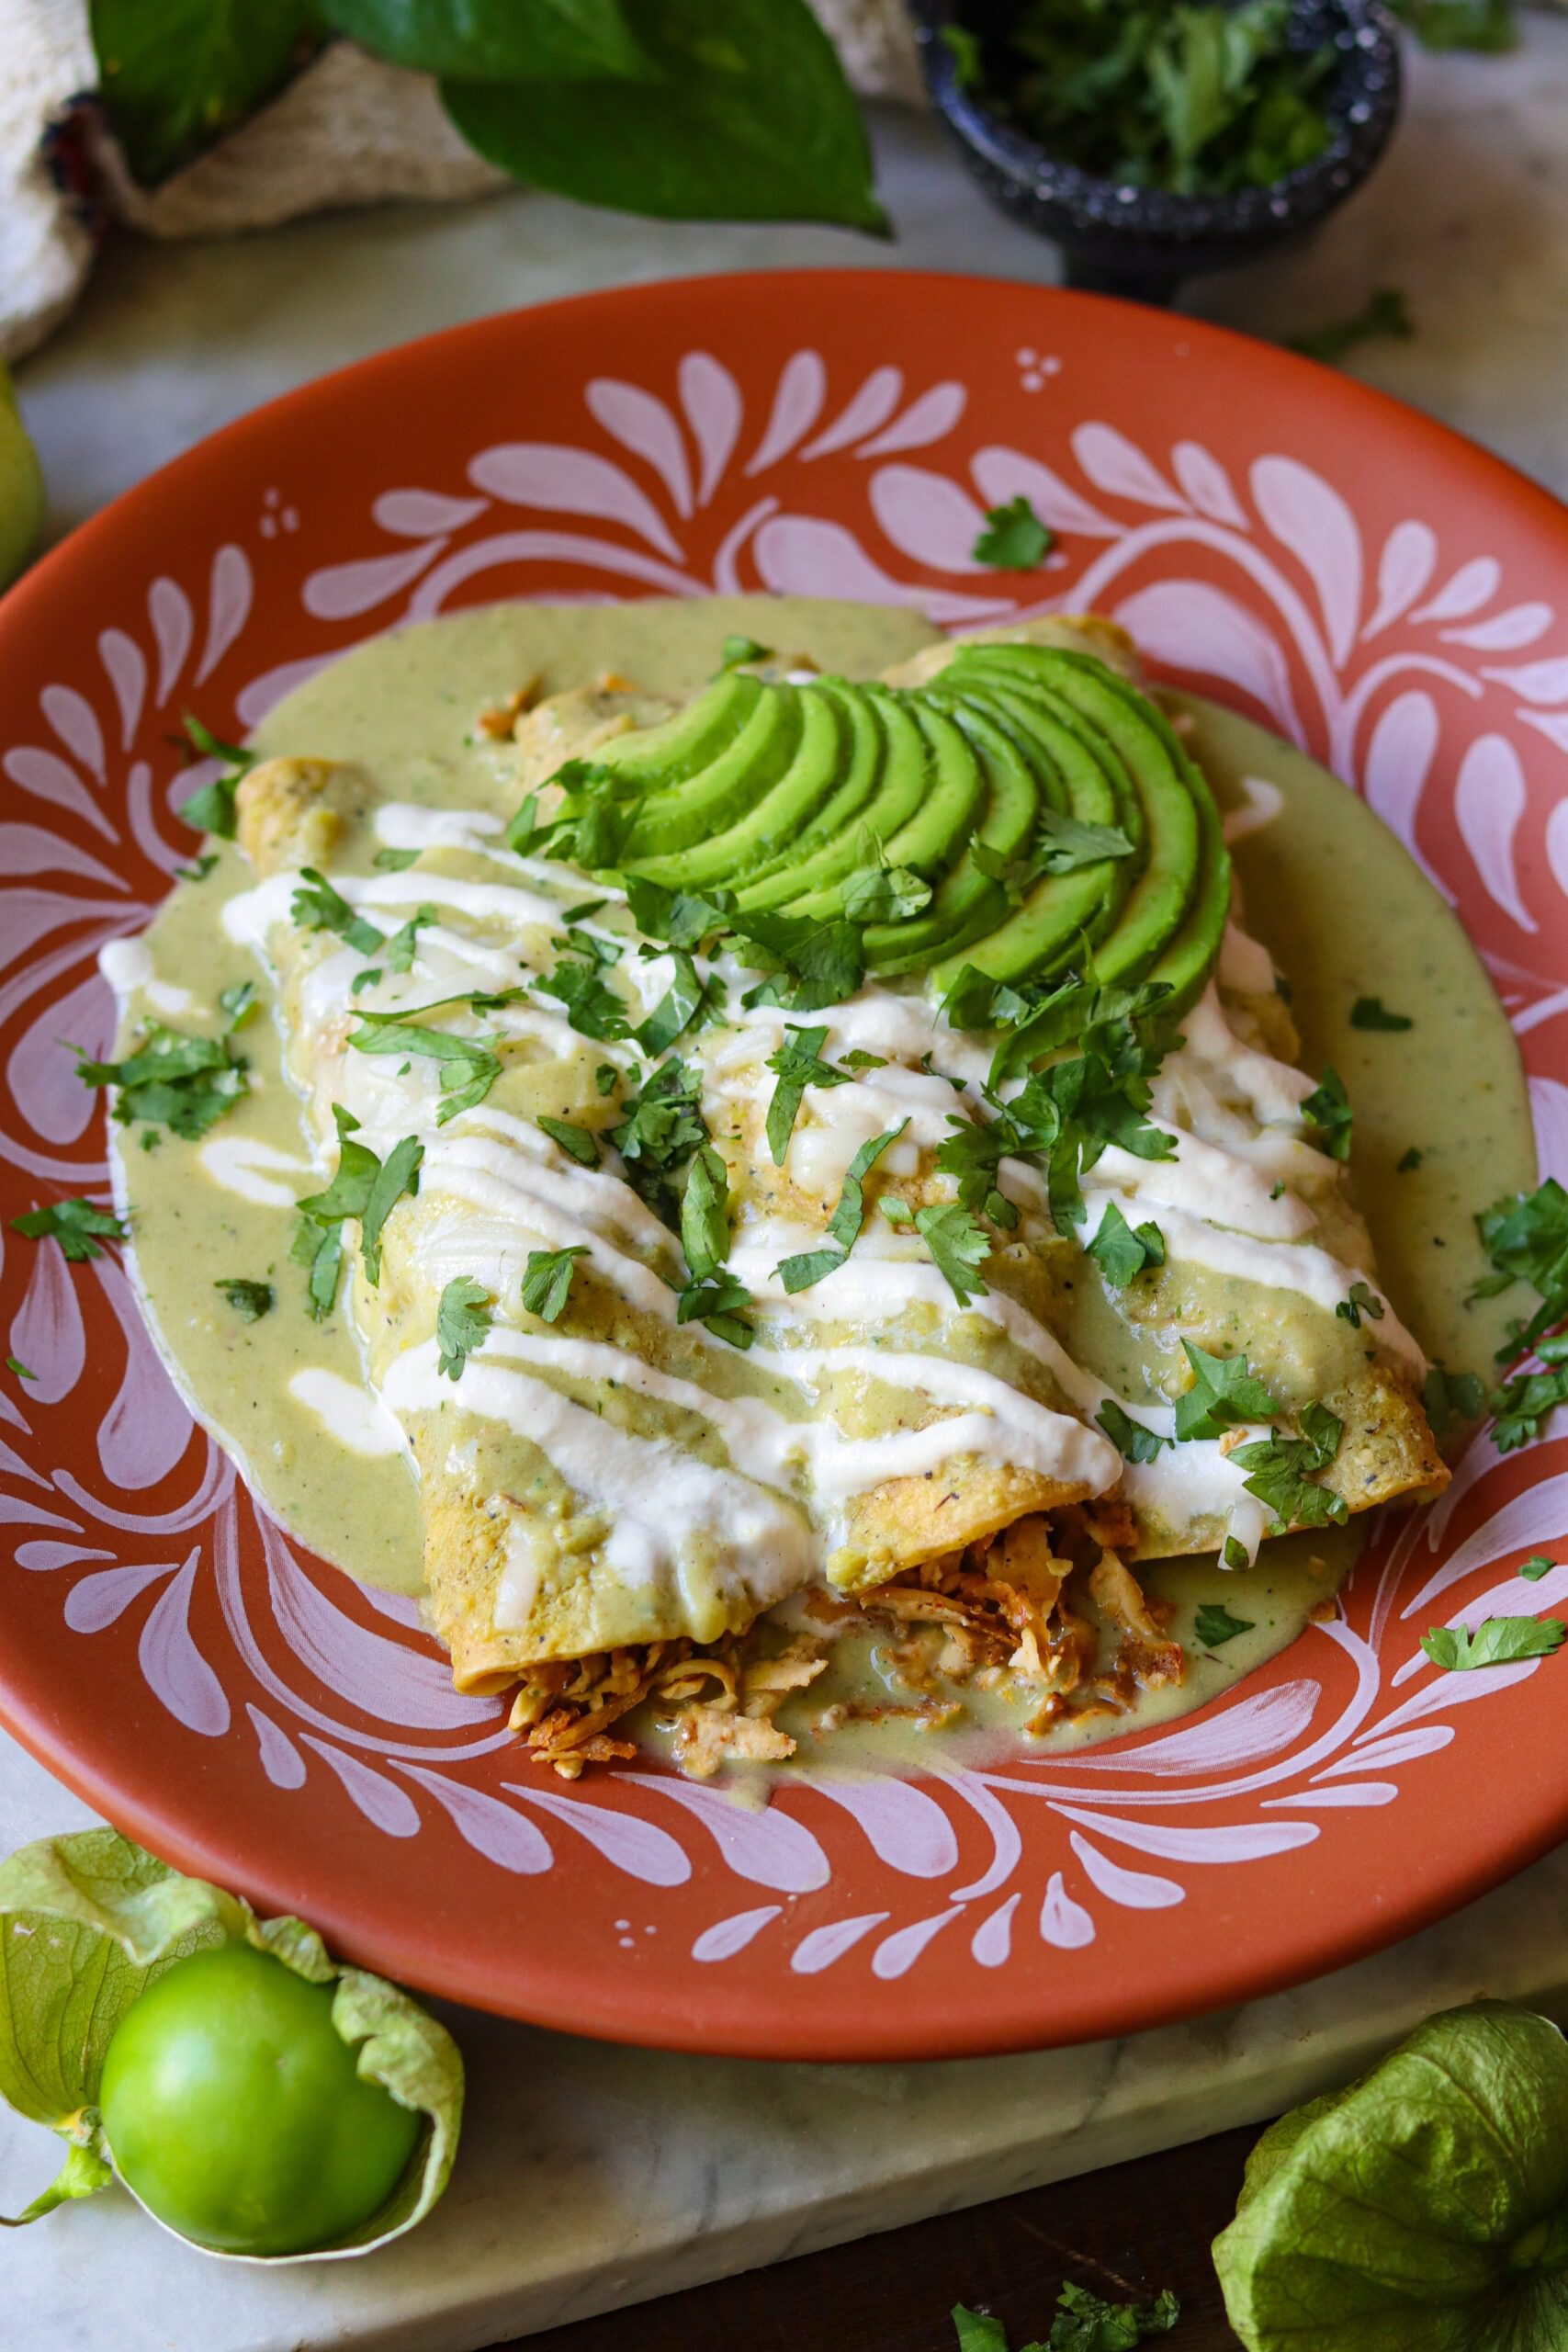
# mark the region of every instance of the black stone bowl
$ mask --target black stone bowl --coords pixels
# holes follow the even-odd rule
[[[1016,10],[1017,0],[909,0],[928,91],[978,183],[1000,209],[1055,242],[1064,253],[1068,284],[1164,302],[1187,276],[1249,262],[1311,232],[1368,176],[1395,128],[1402,96],[1398,31],[1381,0],[1294,0],[1292,28],[1303,49],[1333,41],[1341,58],[1325,95],[1334,140],[1320,156],[1272,185],[1216,197],[1185,196],[1122,185],[1055,158],[963,87],[942,28],[960,23],[979,39],[983,55],[994,55]]]

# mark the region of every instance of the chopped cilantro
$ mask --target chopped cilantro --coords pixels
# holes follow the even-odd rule
[[[1165,1240],[1157,1226],[1149,1221],[1133,1228],[1113,1201],[1106,1205],[1098,1232],[1087,1246],[1088,1253],[1099,1266],[1108,1284],[1117,1290],[1126,1289],[1134,1277],[1149,1269],[1165,1265]]]
[[[186,735],[198,755],[220,762],[220,773],[181,804],[177,814],[193,830],[231,840],[235,836],[237,821],[235,797],[240,779],[255,763],[256,755],[242,747],[222,741],[210,733],[200,721],[187,713],[183,723]]]
[[[372,1182],[361,1218],[361,1255],[367,1277],[372,1284],[378,1283],[381,1265],[380,1242],[382,1228],[393,1206],[405,1193],[412,1196],[417,1193],[419,1170],[423,1159],[423,1145],[411,1136],[399,1140],[379,1168]]]
[[[695,949],[705,939],[727,929],[734,905],[728,893],[716,893],[711,898],[673,890],[643,876],[627,876],[627,905],[637,928],[645,937],[664,942],[673,948]]]
[[[606,1098],[615,1091],[620,1074],[615,1065],[608,1062],[602,1062],[595,1067],[594,1077],[596,1089],[601,1098]]]
[[[1146,1464],[1154,1461],[1161,1449],[1173,1442],[1132,1418],[1115,1398],[1104,1399],[1094,1418],[1098,1425],[1126,1459],[1136,1464]]]
[[[376,852],[371,863],[377,869],[393,872],[406,871],[417,862],[422,853],[419,849],[385,847]]]
[[[569,951],[551,974],[540,978],[535,984],[539,991],[556,999],[564,1008],[569,1024],[580,1034],[602,1042],[614,1042],[632,1035],[626,1005],[603,978],[604,956],[580,948],[574,939],[566,942]]]
[[[1517,1449],[1540,1436],[1542,1420],[1559,1406],[1568,1402],[1568,1336],[1540,1340],[1537,1351],[1547,1369],[1517,1374],[1494,1392],[1487,1402],[1494,1418],[1493,1441],[1500,1453]]]
[[[1456,1419],[1470,1421],[1479,1419],[1485,1404],[1484,1385],[1475,1374],[1450,1374],[1439,1365],[1431,1366],[1423,1384],[1422,1398],[1427,1419],[1440,1444],[1444,1441]]]
[[[952,1133],[938,1146],[936,1170],[957,1179],[958,1202],[965,1209],[1010,1228],[1019,1223],[1018,1208],[997,1187],[1000,1160],[1013,1148],[1018,1139],[1012,1122],[1004,1115],[989,1122],[978,1121],[953,1112],[947,1115]]]
[[[1516,1281],[1525,1281],[1540,1294],[1541,1304],[1536,1312],[1497,1353],[1504,1363],[1568,1315],[1568,1193],[1555,1179],[1549,1178],[1531,1194],[1518,1194],[1497,1201],[1475,1219],[1482,1245],[1495,1272],[1476,1284],[1471,1295],[1477,1298],[1501,1294]]]
[[[721,650],[721,671],[727,671],[769,659],[773,650],[745,634],[730,634],[724,638]]]
[[[789,994],[789,1010],[808,1013],[840,1002],[856,993],[865,975],[865,954],[863,929],[841,916],[824,922],[811,917],[757,912],[731,917],[732,928],[745,940],[761,948],[765,956],[784,967],[794,984]]]
[[[826,1231],[829,1246],[784,1260],[775,1269],[787,1293],[794,1294],[826,1277],[844,1262],[862,1229],[865,1215],[864,1181],[878,1159],[905,1131],[908,1121],[869,1139],[859,1148],[847,1169],[840,1195]],[[931,1212],[921,1210],[916,1217],[917,1224]]]
[[[587,1245],[575,1245],[554,1250],[532,1250],[527,1259],[522,1286],[522,1303],[525,1308],[550,1324],[558,1320],[566,1307],[578,1260],[590,1254]]]
[[[1396,1164],[1396,1172],[1411,1172],[1418,1169],[1423,1163],[1425,1154],[1419,1148],[1412,1146],[1407,1148]]]
[[[1385,1309],[1382,1302],[1365,1282],[1357,1280],[1351,1285],[1348,1296],[1337,1304],[1335,1310],[1337,1317],[1345,1320],[1354,1329],[1359,1329],[1363,1316],[1373,1321],[1383,1320]]]
[[[979,1270],[991,1252],[991,1239],[971,1213],[958,1204],[922,1206],[916,1214],[915,1224],[935,1264],[948,1283],[960,1306],[966,1306],[973,1296],[987,1295],[987,1286]]]
[[[689,1282],[680,1294],[677,1308],[677,1322],[700,1321],[716,1335],[742,1350],[750,1347],[756,1335],[747,1310],[750,1307],[750,1295],[743,1283],[727,1272],[719,1272]]]
[[[118,1063],[78,1058],[75,1075],[91,1089],[112,1085],[118,1090],[112,1115],[122,1125],[139,1121],[166,1127],[190,1140],[204,1135],[248,1090],[247,1061],[235,1052],[228,1036],[216,1040],[193,1036],[155,1023],[148,1027],[140,1048]]]
[[[1282,1527],[1344,1524],[1349,1512],[1344,1498],[1317,1484],[1311,1474],[1327,1467],[1337,1455],[1344,1426],[1325,1407],[1310,1403],[1301,1413],[1302,1435],[1288,1438],[1272,1430],[1269,1438],[1237,1446],[1229,1457],[1235,1465],[1248,1472],[1244,1487],[1267,1506]]]
[[[382,968],[378,967],[372,967],[363,969],[355,976],[351,983],[351,995],[356,996],[363,991],[378,984],[384,976]]]
[[[1130,2352],[1145,2339],[1169,2333],[1177,2326],[1181,2306],[1174,2292],[1167,2289],[1145,2303],[1111,2302],[1068,2280],[1059,2291],[1057,2312],[1045,2343],[1036,2352]]]
[[[609,1131],[609,1139],[626,1163],[628,1179],[641,1198],[669,1225],[679,1222],[680,1200],[672,1178],[688,1157],[708,1140],[700,1108],[700,1085],[680,1059],[672,1057],[655,1069],[640,1091],[625,1099],[626,1119]]]
[[[1342,1082],[1331,1067],[1325,1067],[1321,1083],[1302,1103],[1303,1115],[1321,1131],[1323,1151],[1337,1161],[1348,1160],[1351,1148],[1353,1114]]]
[[[584,1167],[597,1167],[602,1159],[595,1134],[580,1125],[539,1115],[536,1125],[572,1159]]]
[[[1195,1376],[1192,1386],[1175,1400],[1175,1430],[1178,1442],[1218,1437],[1229,1427],[1271,1419],[1280,1409],[1266,1385],[1251,1374],[1245,1353],[1222,1359],[1183,1339],[1181,1345]]]
[[[1349,1017],[1351,1027],[1363,1031],[1393,1033],[1409,1031],[1416,1025],[1410,1017],[1390,1011],[1378,996],[1360,996],[1354,1001]]]
[[[204,882],[218,863],[217,853],[209,853],[201,855],[187,866],[176,866],[174,870],[175,876],[179,879],[193,883]]]
[[[671,951],[675,974],[664,996],[633,1033],[644,1052],[653,1058],[662,1054],[690,1029],[705,1026],[712,1020],[722,1017],[726,991],[723,981],[711,973],[705,980],[698,975],[691,954],[680,949]]]
[[[378,1283],[380,1270],[380,1235],[390,1210],[404,1193],[416,1193],[424,1148],[414,1136],[401,1138],[383,1163],[374,1151],[355,1139],[356,1120],[340,1104],[333,1105],[339,1138],[339,1163],[330,1184],[321,1193],[302,1198],[297,1204],[299,1219],[291,1250],[292,1259],[310,1269],[308,1295],[312,1316],[321,1320],[335,1299],[342,1252],[341,1224],[345,1217],[361,1221],[361,1253],[367,1281]]]
[[[693,1279],[700,1282],[718,1272],[728,1255],[729,1231],[728,1171],[721,1155],[709,1144],[705,1144],[692,1158],[682,1199],[681,1232],[682,1246]]]
[[[17,1378],[28,1381],[36,1381],[38,1375],[22,1363],[15,1355],[9,1355],[6,1359],[7,1369]]]
[[[807,1086],[834,1087],[852,1082],[852,1073],[820,1058],[828,1033],[826,1026],[811,1027],[786,1027],[784,1044],[767,1059],[766,1068],[778,1078],[766,1116],[766,1136],[774,1165],[782,1166],[785,1160],[791,1135]]]
[[[885,1193],[879,1197],[878,1207],[886,1221],[897,1228],[911,1227],[914,1221],[914,1214],[907,1202],[898,1195]]]
[[[1054,533],[1037,516],[1026,495],[1020,494],[1010,501],[987,511],[984,528],[976,537],[971,552],[974,562],[993,570],[1027,571],[1037,569],[1053,544]]]
[[[228,1303],[243,1323],[254,1323],[270,1312],[275,1305],[275,1292],[271,1283],[241,1278],[229,1278],[217,1281],[213,1286],[223,1294]]]
[[[601,897],[578,903],[563,911],[562,921],[569,927],[587,921],[604,910],[611,903],[607,899]]]
[[[1229,1571],[1239,1571],[1247,1568],[1251,1565],[1247,1545],[1235,1536],[1228,1533],[1224,1539],[1221,1555],[1224,1568]]]
[[[862,1048],[852,1048],[842,1056],[842,1067],[847,1069],[855,1070],[887,1067],[887,1058]]]
[[[403,925],[385,941],[386,967],[397,973],[405,973],[411,969],[416,954],[417,934],[420,929],[439,921],[439,910],[432,905],[422,904]]]
[[[448,1282],[441,1294],[437,1314],[438,1374],[457,1381],[461,1375],[468,1355],[482,1345],[491,1325],[490,1293],[471,1276],[458,1276]]]
[[[1385,287],[1375,290],[1360,311],[1289,339],[1287,348],[1327,365],[1336,364],[1355,348],[1368,341],[1382,338],[1410,340],[1416,331],[1402,289]]]
[[[539,828],[537,818],[538,795],[536,790],[528,792],[505,828],[502,838],[504,847],[520,855]]]
[[[1195,1614],[1195,1630],[1198,1642],[1206,1648],[1213,1649],[1253,1627],[1254,1621],[1243,1620],[1232,1614],[1223,1603],[1206,1603],[1199,1606]]]
[[[483,1100],[501,1073],[502,1065],[489,1038],[457,1036],[399,1019],[360,1015],[361,1025],[348,1039],[352,1048],[370,1056],[409,1056],[432,1059],[440,1065],[439,1085],[444,1098],[436,1112],[437,1125],[443,1125]]]
[[[356,915],[349,902],[313,866],[301,869],[302,888],[295,890],[291,905],[292,920],[300,929],[325,930],[335,934],[362,955],[374,954],[385,944],[385,934],[367,920]]]
[[[1519,1574],[1522,1578],[1529,1581],[1539,1581],[1553,1571],[1557,1564],[1545,1555],[1536,1555],[1529,1558],[1520,1566]]]
[[[244,1026],[257,1008],[258,993],[255,982],[248,978],[231,985],[220,991],[218,1000],[219,1007],[227,1017],[229,1032],[232,1033]]]
[[[984,876],[1001,885],[1010,905],[1019,905],[1036,881],[1043,876],[1064,875],[1090,865],[1131,855],[1134,844],[1120,827],[1082,822],[1047,807],[1041,809],[1033,841],[1024,851],[1009,857],[992,850],[979,838],[970,842],[970,861]]]
[[[1553,1655],[1568,1634],[1568,1626],[1554,1619],[1535,1620],[1525,1615],[1487,1619],[1472,1630],[1462,1627],[1435,1627],[1421,1637],[1420,1647],[1435,1665],[1446,1670],[1469,1670],[1518,1662]]]
[[[868,865],[851,876],[844,887],[843,913],[851,922],[868,924],[903,920],[920,912],[929,905],[933,895],[931,887],[913,867]]]

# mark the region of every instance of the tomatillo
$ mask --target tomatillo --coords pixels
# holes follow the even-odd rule
[[[187,1956],[153,1982],[121,2018],[106,2052],[98,2101],[107,2147],[118,2173],[154,2216],[189,2239],[214,2249],[255,2256],[300,2254],[348,2235],[384,2207],[414,2152],[423,2120],[357,2074],[355,2051],[334,2029],[332,1985],[311,1984],[269,1954],[239,1940]]]

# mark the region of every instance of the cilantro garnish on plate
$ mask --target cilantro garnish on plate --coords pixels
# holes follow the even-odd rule
[[[96,1237],[124,1238],[126,1228],[116,1216],[80,1196],[73,1196],[25,1212],[11,1220],[12,1229],[31,1239],[53,1238],[58,1241],[67,1260],[79,1262],[103,1255]]]
[[[275,1292],[272,1284],[265,1282],[240,1278],[224,1278],[216,1282],[213,1286],[223,1295],[229,1305],[243,1323],[254,1323],[272,1311],[275,1302]]]
[[[834,1088],[852,1081],[852,1072],[821,1058],[828,1034],[826,1026],[785,1028],[784,1044],[767,1059],[766,1066],[778,1079],[766,1115],[765,1129],[770,1152],[775,1165],[784,1166],[794,1126],[807,1087]]]
[[[864,1218],[864,1182],[879,1157],[905,1132],[908,1121],[869,1139],[857,1149],[846,1172],[839,1201],[827,1228],[827,1245],[812,1251],[796,1254],[781,1261],[775,1270],[786,1292],[792,1295],[828,1276],[844,1263],[861,1232]],[[921,1209],[915,1221],[925,1233],[921,1220],[933,1213]]]
[[[138,1048],[118,1063],[78,1057],[75,1075],[91,1089],[112,1085],[118,1091],[112,1113],[118,1123],[164,1126],[188,1141],[200,1137],[248,1091],[247,1060],[234,1050],[228,1034],[219,1039],[199,1038],[156,1023],[148,1026]]]
[[[573,1245],[552,1250],[532,1250],[527,1257],[522,1286],[522,1304],[525,1309],[550,1323],[557,1322],[566,1307],[576,1270],[577,1261],[591,1254],[587,1245]]]
[[[196,754],[220,762],[220,773],[181,804],[177,812],[184,822],[196,831],[230,840],[235,837],[237,823],[235,798],[240,780],[256,762],[256,755],[242,747],[219,740],[195,717],[187,713],[183,722],[185,733]]]
[[[1154,1462],[1161,1449],[1174,1442],[1132,1418],[1115,1398],[1107,1397],[1099,1408],[1094,1418],[1098,1425],[1126,1459],[1138,1464]]]
[[[1156,1225],[1148,1221],[1133,1228],[1114,1202],[1107,1203],[1098,1231],[1087,1245],[1088,1254],[1095,1261],[1110,1287],[1124,1290],[1138,1274],[1164,1265],[1166,1255],[1164,1238]]]
[[[1197,1639],[1201,1645],[1212,1650],[1253,1628],[1254,1621],[1244,1620],[1235,1615],[1222,1603],[1203,1603],[1195,1611],[1195,1629]]]
[[[1184,1339],[1181,1344],[1194,1376],[1192,1385],[1175,1401],[1175,1430],[1178,1442],[1219,1437],[1225,1430],[1251,1421],[1269,1420],[1280,1409],[1268,1388],[1251,1374],[1246,1354],[1222,1358]]]
[[[469,1354],[483,1345],[492,1321],[490,1295],[482,1284],[471,1276],[457,1276],[446,1283],[440,1296],[437,1314],[438,1374],[456,1381],[460,1377]]]
[[[1515,1616],[1487,1619],[1472,1630],[1461,1627],[1435,1627],[1421,1637],[1420,1647],[1434,1664],[1449,1671],[1468,1670],[1510,1664],[1555,1654],[1568,1634],[1568,1626],[1559,1620]]]
[[[1021,494],[987,512],[984,528],[976,537],[972,551],[973,560],[993,570],[1027,571],[1037,569],[1055,541],[1051,529],[1037,516],[1027,497]]]

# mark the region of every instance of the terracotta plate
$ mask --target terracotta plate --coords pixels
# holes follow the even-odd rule
[[[773,589],[910,604],[953,624],[1010,614],[1042,584],[978,571],[969,554],[983,510],[1022,492],[1059,535],[1050,600],[1120,615],[1166,671],[1260,718],[1350,777],[1456,903],[1513,1011],[1536,1098],[1543,1162],[1568,1170],[1568,516],[1478,449],[1334,373],[1178,317],[1009,284],[901,274],[806,274],[652,285],[491,319],[375,358],[273,404],[199,447],[81,530],[0,604],[0,1033],[5,1213],[105,1183],[102,1125],[58,1041],[107,1045],[112,1011],[94,962],[103,942],[139,927],[189,850],[171,736],[188,707],[231,736],[315,664],[397,622],[491,599]],[[0,1715],[60,1777],[169,1859],[314,1921],[344,1955],[427,1989],[572,2030],[706,2050],[854,2059],[962,2053],[1114,2034],[1258,1995],[1354,1958],[1472,1897],[1568,1830],[1568,1716],[1539,1664],[1444,1677],[1416,1647],[1427,1624],[1568,1602],[1568,1566],[1525,1584],[1519,1562],[1568,1538],[1568,1442],[1501,1459],[1477,1439],[1439,1509],[1390,1527],[1359,1569],[1343,1614],[1179,1729],[948,1781],[787,1785],[760,1812],[649,1770],[562,1784],[523,1760],[495,1703],[460,1701],[408,1605],[373,1598],[277,1537],[171,1390],[113,1254],[82,1266],[6,1231],[0,1319],[36,1383],[0,1382],[0,1501],[15,1546],[0,1584]]]

